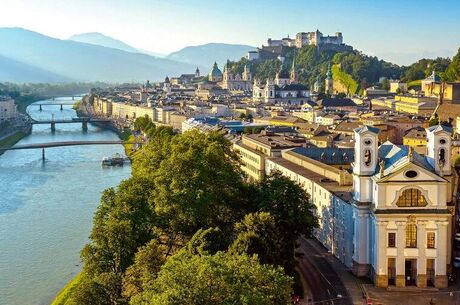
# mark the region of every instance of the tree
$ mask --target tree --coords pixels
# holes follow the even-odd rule
[[[242,217],[243,210],[239,202],[239,196],[243,182],[237,156],[231,149],[230,143],[222,134],[215,132],[206,134],[193,130],[172,138],[169,152],[160,163],[154,175],[154,181],[155,195],[152,200],[155,211],[159,216],[167,221],[168,230],[189,239],[200,228],[218,227],[222,229],[226,226],[232,226],[234,222]]]
[[[288,255],[286,258],[284,247],[284,241],[283,234],[279,229],[273,216],[266,212],[255,213],[247,214],[242,221],[235,224],[235,231],[236,237],[229,250],[232,253],[253,255],[257,254],[262,264],[268,264],[284,266],[289,264],[293,258]]]
[[[459,47],[457,54],[453,57],[452,61],[449,65],[446,70],[446,77],[447,81],[454,82],[460,81],[460,49]]]
[[[227,249],[230,242],[230,232],[224,232],[218,228],[209,228],[207,229],[201,229],[197,231],[188,243],[186,247],[187,251],[191,254],[196,255],[212,255],[220,251],[224,251]]]
[[[148,286],[156,278],[161,266],[165,263],[167,250],[165,246],[160,245],[156,240],[151,240],[148,244],[140,248],[139,249],[135,256],[134,263],[126,271],[123,277],[123,296],[130,298],[142,292],[142,287]]]
[[[281,268],[269,265],[263,265],[259,263],[257,257],[252,257],[245,255],[232,255],[221,252],[214,255],[191,255],[185,251],[181,252],[170,258],[162,268],[157,278],[152,284],[145,288],[142,293],[131,300],[132,305],[162,304],[167,305],[213,305],[236,304],[267,305],[287,305],[290,301],[292,279],[284,274]]]
[[[104,192],[100,204],[94,218],[94,225],[90,237],[90,243],[85,246],[81,253],[84,264],[84,273],[95,282],[102,286],[110,297],[112,304],[119,304],[121,298],[121,282],[123,273],[133,263],[134,255],[139,247],[145,244],[153,238],[153,215],[148,202],[149,194],[152,184],[147,180],[136,176],[122,182],[117,189],[109,189]]]
[[[311,202],[308,195],[299,184],[282,175],[279,171],[274,171],[261,182],[259,192],[259,210],[262,212],[267,212],[271,214],[276,222],[276,226],[283,237],[284,255],[287,259],[286,261],[287,265],[284,266],[288,273],[292,272],[294,261],[294,251],[296,240],[302,235],[310,236],[314,228],[318,227],[318,221],[314,213],[315,207]]]

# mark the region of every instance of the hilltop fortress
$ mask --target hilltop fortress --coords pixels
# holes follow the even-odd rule
[[[316,46],[320,50],[333,50],[341,52],[344,51],[351,51],[352,47],[343,43],[343,36],[341,32],[336,32],[334,36],[325,36],[318,30],[311,32],[300,32],[296,34],[295,38],[288,37],[280,39],[273,39],[269,38],[267,41],[267,45],[262,45],[262,47],[254,51],[249,51],[247,55],[247,60],[266,59],[272,59],[276,58],[281,59],[285,56],[286,52],[289,48],[295,48],[299,49],[305,46],[310,45]]]

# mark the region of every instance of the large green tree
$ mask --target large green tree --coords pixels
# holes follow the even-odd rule
[[[216,305],[239,304],[264,305],[286,305],[290,303],[290,299],[292,279],[284,274],[283,270],[279,267],[260,264],[257,258],[244,255],[232,255],[221,252],[214,255],[192,255],[186,251],[182,251],[169,259],[162,268],[154,282],[144,289],[142,293],[131,299],[131,305],[148,305],[152,304],[175,305]]]

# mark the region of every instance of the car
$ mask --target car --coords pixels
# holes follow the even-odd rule
[[[460,256],[456,257],[455,257],[453,262],[453,266],[456,268],[460,268]]]

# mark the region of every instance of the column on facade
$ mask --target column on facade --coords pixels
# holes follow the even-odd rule
[[[404,221],[398,221],[396,222],[397,228],[397,240],[396,247],[397,245],[396,268],[396,286],[399,287],[405,287],[405,258],[404,254],[405,242],[405,234],[406,222]]]
[[[435,287],[440,288],[444,288],[448,286],[446,269],[447,259],[447,247],[448,243],[447,236],[447,231],[448,221],[438,221],[437,224],[438,229],[437,234],[438,241],[437,242],[438,247],[437,248],[437,256],[435,266],[435,275],[436,273],[435,282]]]
[[[387,229],[388,221],[377,221],[377,227],[376,246],[375,248],[377,252],[373,254],[376,256],[375,260],[376,264],[375,269],[376,267],[375,274],[375,286],[384,288],[388,286],[388,260],[386,251],[387,247],[387,241],[386,243],[387,235]]]
[[[423,288],[427,286],[427,277],[426,270],[427,272],[426,263],[426,221],[417,221],[417,246],[418,250],[417,271],[417,287],[421,287]]]
[[[358,276],[367,276],[369,272],[369,215],[367,210],[361,210],[357,209],[355,215],[354,248],[354,265],[353,269],[354,273]]]

